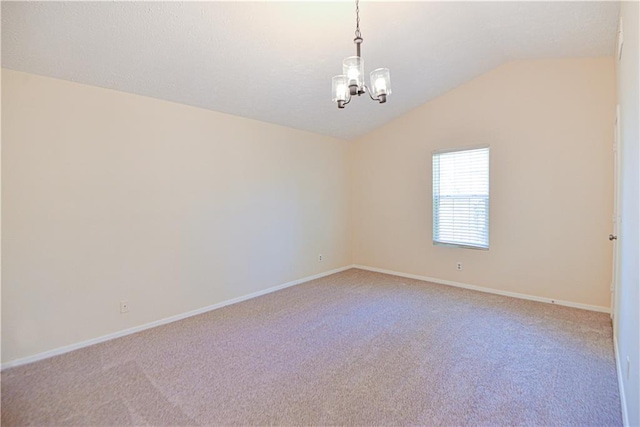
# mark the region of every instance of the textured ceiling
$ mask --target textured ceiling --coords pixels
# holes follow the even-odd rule
[[[393,93],[382,106],[364,97],[356,98],[342,111],[331,101],[331,76],[341,73],[341,60],[356,53],[352,42],[355,22],[354,4],[347,2],[2,2],[2,67],[164,99],[347,139],[364,134],[447,91],[503,63],[518,59],[613,55],[619,2],[366,2],[360,3],[365,72],[380,67],[390,68]]]

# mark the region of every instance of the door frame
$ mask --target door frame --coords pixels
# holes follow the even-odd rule
[[[618,258],[619,250],[619,243],[618,234],[620,222],[620,174],[621,170],[620,127],[620,105],[617,103],[615,114],[613,152],[613,188],[613,203],[612,226],[612,234],[617,237],[612,241],[613,245],[612,252],[612,280],[610,289],[611,293],[611,316],[614,326],[614,331],[617,324],[617,311],[618,307],[617,300],[619,280],[619,262]]]

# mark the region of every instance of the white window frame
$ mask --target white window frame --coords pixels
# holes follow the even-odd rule
[[[490,145],[478,145],[458,148],[437,150],[432,151],[432,204],[432,241],[434,245],[439,246],[481,250],[489,250],[490,242],[490,201],[491,197],[490,186],[490,172],[491,174],[490,157]],[[435,175],[435,171],[433,168],[435,157],[441,154],[477,150],[479,149],[487,149],[488,153],[487,166],[487,181],[486,214],[486,219],[487,235],[486,246],[471,244],[454,243],[436,240],[436,218],[438,214],[438,208],[435,184],[436,184]]]

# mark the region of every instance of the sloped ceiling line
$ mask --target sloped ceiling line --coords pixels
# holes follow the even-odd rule
[[[346,139],[359,137],[451,89],[510,60],[544,58],[613,56],[614,50],[619,2],[361,2],[361,28],[364,36],[363,53],[366,72],[379,67],[390,68],[393,93],[385,105],[356,99],[344,110],[338,110],[330,97],[331,77],[341,73],[342,58],[353,54],[354,6],[349,2],[71,2],[2,2],[2,66],[11,69],[149,96]]]

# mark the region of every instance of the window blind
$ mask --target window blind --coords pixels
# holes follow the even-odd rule
[[[489,245],[489,147],[455,151],[433,152],[433,243],[483,249],[488,249]]]

